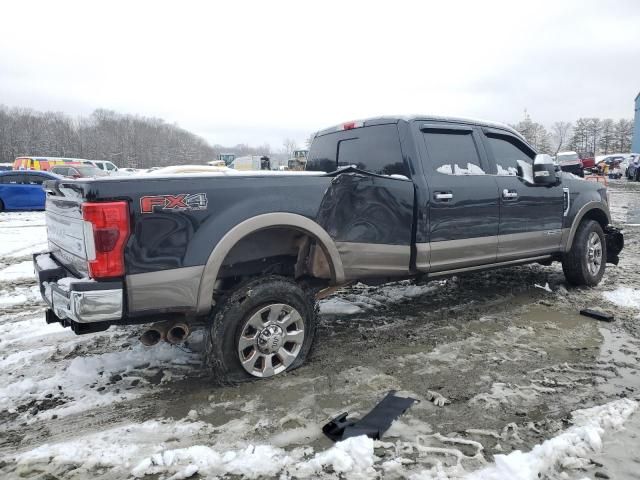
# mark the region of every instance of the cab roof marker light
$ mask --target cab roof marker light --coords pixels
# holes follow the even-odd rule
[[[342,125],[342,130],[349,130],[357,128],[360,128],[364,126],[364,122],[362,121],[354,121],[350,122],[347,122]]]

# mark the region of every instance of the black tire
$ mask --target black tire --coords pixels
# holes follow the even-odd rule
[[[602,278],[606,267],[606,241],[602,228],[598,222],[591,220],[583,220],[579,226],[575,235],[571,249],[564,257],[562,263],[563,271],[568,282],[575,286],[596,286]],[[594,235],[598,237],[599,241],[599,246],[600,263],[596,265],[595,260],[589,260],[597,257],[598,252],[592,251],[590,242],[594,239]],[[597,246],[593,250],[597,250]]]
[[[640,181],[640,168],[636,168],[634,172],[634,180],[636,181]]]
[[[310,352],[315,336],[317,324],[317,307],[313,295],[289,278],[272,275],[253,279],[241,285],[219,300],[210,317],[205,334],[205,363],[210,369],[216,382],[220,384],[234,384],[272,376],[295,369],[303,364]],[[291,333],[299,335],[301,326],[303,333],[302,340],[297,339],[298,343],[286,341]],[[246,356],[248,364],[254,356],[253,365],[247,365],[254,373],[252,374],[242,365],[240,355]],[[239,351],[240,340],[254,342],[243,351]],[[260,367],[269,374],[268,366],[270,362],[275,374],[259,376]],[[295,320],[295,325],[284,326],[291,318],[299,319],[293,312],[286,309],[296,310],[301,320]],[[268,315],[280,308],[280,316],[278,320],[272,320]],[[250,322],[262,321],[262,330],[255,329]],[[277,352],[262,351],[259,344],[261,340],[263,349],[277,348]],[[252,341],[246,337],[255,330],[255,337]],[[287,331],[293,326],[294,330]]]
[[[3,212],[4,210],[4,204],[0,198],[0,212]]]

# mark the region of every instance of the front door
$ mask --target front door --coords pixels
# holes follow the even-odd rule
[[[533,183],[532,168],[535,153],[526,144],[516,137],[502,130],[484,129],[484,140],[488,156],[495,165],[500,195],[500,223],[498,245],[498,261],[507,261],[544,255],[559,250],[562,236],[563,204],[563,190],[561,184],[550,186],[537,185]]]
[[[481,147],[479,133],[471,126],[441,123],[426,123],[419,126],[423,142],[421,158],[425,177],[429,186],[428,215],[429,247],[429,264],[417,264],[418,269],[434,273],[468,268],[495,262],[497,254],[499,215],[498,189],[494,176],[487,175],[489,164]]]

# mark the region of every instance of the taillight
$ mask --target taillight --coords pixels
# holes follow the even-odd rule
[[[89,235],[85,235],[85,242],[90,243],[87,248],[89,271],[91,278],[102,278],[122,276],[125,272],[124,263],[124,250],[129,234],[128,203],[123,201],[116,202],[92,203],[82,203],[82,213]]]

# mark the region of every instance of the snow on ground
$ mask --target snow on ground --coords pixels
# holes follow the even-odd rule
[[[18,258],[42,251],[46,250],[47,242],[44,212],[12,212],[0,214],[0,257]]]
[[[128,349],[75,357],[71,360],[58,358],[75,350],[83,341],[68,331],[63,331],[63,337],[56,345],[46,346],[27,352],[18,350],[3,357],[0,361],[0,366],[6,367],[21,363],[23,375],[17,380],[12,374],[12,367],[0,370],[0,408],[15,412],[14,405],[23,405],[46,400],[59,401],[60,405],[41,411],[40,410],[20,412],[24,421],[31,422],[75,414],[92,408],[96,408],[134,399],[143,393],[144,388],[135,389],[113,388],[115,375],[120,379],[133,371],[136,375],[130,380],[138,380],[135,384],[146,384],[145,373],[151,374],[160,366],[175,365],[178,371],[182,365],[187,372],[191,362],[199,363],[199,358],[188,352],[168,344],[161,344],[153,348],[145,347],[138,343]],[[38,367],[41,363],[56,361],[56,370],[52,372]],[[60,325],[50,325],[36,328],[54,333],[61,330]],[[35,320],[43,324],[41,316]],[[28,319],[25,323],[31,323]]]
[[[622,399],[600,406],[573,412],[571,427],[527,452],[517,450],[505,455],[495,455],[495,463],[473,472],[467,471],[461,463],[462,455],[452,465],[439,460],[428,470],[415,470],[416,463],[401,455],[411,456],[413,450],[424,453],[439,453],[417,438],[415,443],[375,441],[363,436],[348,439],[316,453],[312,447],[300,447],[288,450],[268,445],[235,445],[231,438],[223,445],[206,445],[206,439],[213,434],[214,428],[204,422],[184,420],[176,421],[162,420],[131,424],[105,430],[65,442],[44,445],[17,455],[14,459],[22,470],[38,469],[39,464],[47,464],[50,469],[73,467],[75,475],[89,474],[97,468],[110,468],[115,475],[142,477],[146,475],[158,475],[185,478],[198,474],[205,477],[231,474],[251,478],[265,477],[302,478],[332,477],[331,472],[351,478],[372,478],[382,470],[394,478],[402,477],[416,480],[464,478],[470,480],[534,480],[560,473],[590,467],[590,457],[600,451],[606,438],[623,427],[624,422],[637,410],[638,402],[627,399]],[[476,455],[481,455],[482,446],[472,441],[461,439],[447,439],[478,448]],[[181,444],[180,439],[191,439],[193,443],[188,445]],[[392,459],[387,456],[394,451],[402,456]],[[385,452],[382,457],[373,452]]]
[[[30,279],[34,278],[34,271],[33,262],[30,260],[14,264],[9,266],[3,269],[0,269],[0,281],[12,281],[19,280]]]
[[[622,307],[640,309],[640,290],[628,287],[620,287],[613,291],[602,292],[603,297],[610,302]]]
[[[447,281],[439,282],[434,282],[428,285],[417,285],[409,281],[401,281],[391,284],[384,285],[377,287],[372,287],[359,283],[347,289],[340,290],[333,297],[320,301],[320,314],[350,315],[384,306],[388,306],[437,291]]]
[[[506,455],[495,455],[495,464],[467,476],[468,480],[537,480],[566,469],[572,470],[585,469],[591,465],[591,456],[601,450],[605,435],[621,429],[626,420],[638,409],[638,402],[628,399],[622,399],[604,405],[576,411],[572,413],[573,426],[555,437],[544,442],[525,453],[518,450]]]

